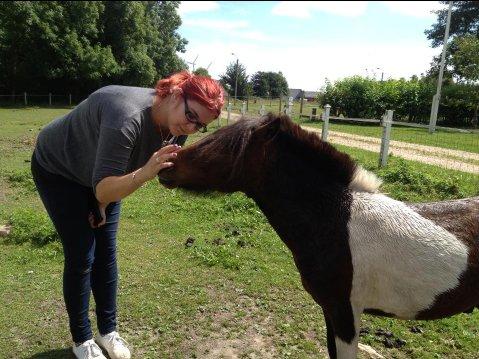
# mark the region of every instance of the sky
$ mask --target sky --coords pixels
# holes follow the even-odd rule
[[[335,81],[348,76],[359,75],[382,79],[418,76],[427,70],[433,57],[441,52],[442,48],[432,48],[424,33],[436,21],[436,15],[430,11],[446,6],[434,1],[344,1],[340,2],[328,1],[317,2],[297,1],[292,2],[182,1],[179,8],[182,23],[179,34],[188,40],[185,53],[178,53],[191,67],[196,58],[195,68],[206,67],[214,79],[225,72],[227,65],[237,60],[246,67],[247,73],[251,75],[258,71],[281,71],[285,76],[290,87],[311,91],[319,90],[324,84],[326,78]]]

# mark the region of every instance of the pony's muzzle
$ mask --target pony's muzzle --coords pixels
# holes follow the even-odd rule
[[[172,188],[176,187],[176,185],[174,179],[174,169],[175,168],[171,167],[170,168],[166,168],[159,171],[158,176],[159,182],[163,185],[168,188]]]

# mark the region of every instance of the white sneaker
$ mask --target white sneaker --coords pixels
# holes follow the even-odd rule
[[[97,344],[95,343],[93,339],[84,342],[80,345],[78,346],[74,345],[73,348],[73,352],[77,359],[107,359],[103,354],[101,350]]]
[[[130,359],[131,355],[129,350],[127,346],[127,342],[119,336],[118,332],[115,331],[110,333],[103,336],[99,335],[96,336],[96,340],[99,345],[107,351],[111,359]]]

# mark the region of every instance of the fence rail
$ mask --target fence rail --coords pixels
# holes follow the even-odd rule
[[[72,105],[72,94],[55,94],[51,93],[45,94],[30,94],[26,92],[22,93],[24,94],[16,94],[0,95],[0,102],[2,99],[11,100],[15,103],[17,97],[26,106],[29,105],[29,99],[34,98],[43,98],[48,99],[48,104],[51,106],[54,98],[60,98],[67,99],[70,106]]]

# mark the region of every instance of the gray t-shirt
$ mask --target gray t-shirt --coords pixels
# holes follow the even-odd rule
[[[124,175],[144,165],[155,151],[161,147],[163,139],[157,131],[151,118],[151,108],[155,94],[155,89],[120,86],[108,86],[99,89],[78,105],[69,113],[49,123],[40,133],[38,137],[35,152],[36,158],[40,165],[50,172],[64,177],[95,190],[96,185],[105,177]]]

